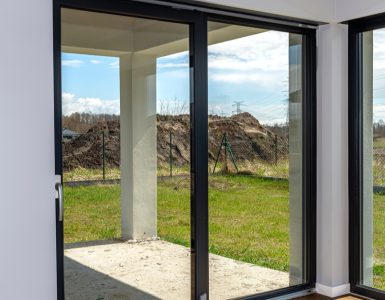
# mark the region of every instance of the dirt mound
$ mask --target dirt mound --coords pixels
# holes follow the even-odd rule
[[[225,134],[231,149],[234,154],[236,161],[251,161],[260,160],[272,162],[276,159],[280,159],[286,156],[288,152],[288,143],[286,139],[281,136],[275,134],[271,131],[260,124],[258,120],[248,113],[243,113],[230,117],[223,117],[209,118],[209,160],[216,159],[217,154],[223,138]],[[224,153],[223,150],[219,158],[223,159]]]
[[[63,168],[67,171],[78,167],[91,168],[99,168],[102,166],[103,156],[103,137],[104,139],[104,153],[106,166],[116,167],[120,165],[120,126],[119,121],[107,121],[98,123],[89,129],[88,132],[71,141],[63,143]]]
[[[209,116],[209,147],[208,152],[209,162],[213,163],[217,158],[222,141],[227,140],[228,145],[227,150],[229,159],[230,151],[234,154],[236,162],[260,160],[273,163],[276,159],[286,158],[288,151],[288,141],[283,137],[274,133],[262,125],[250,113],[242,113],[231,117]],[[63,166],[66,171],[77,167],[92,168],[100,168],[102,164],[103,150],[103,131],[105,144],[104,142],[105,164],[110,167],[118,167],[120,163],[120,132],[119,121],[109,121],[98,123],[89,129],[87,133],[73,140],[63,144]],[[190,115],[167,116],[157,115],[157,151],[159,164],[168,164],[170,157],[170,132],[172,136],[172,146],[173,164],[179,166],[187,165],[190,161]],[[223,160],[225,155],[224,146],[220,152],[219,159]]]

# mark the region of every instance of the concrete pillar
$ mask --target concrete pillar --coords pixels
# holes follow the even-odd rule
[[[290,257],[290,285],[295,285],[303,283],[303,246],[302,229],[303,225],[302,208],[302,62],[302,40],[301,35],[293,34],[289,34],[289,193],[290,231]]]
[[[120,90],[121,162],[121,197],[122,219],[122,239],[140,239],[157,236],[157,158],[156,117],[156,56],[134,53],[120,56]]]
[[[329,24],[320,26],[317,35],[318,56],[317,71],[317,281],[316,288],[318,292],[330,297],[336,297],[350,292],[349,279],[348,222],[349,218],[348,210],[348,106],[348,26],[341,24]]]
[[[373,31],[368,31],[363,34],[363,182],[363,264],[363,284],[369,286],[373,286]]]

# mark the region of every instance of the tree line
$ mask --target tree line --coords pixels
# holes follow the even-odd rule
[[[119,115],[103,114],[81,113],[73,113],[67,116],[63,115],[62,118],[62,127],[69,129],[78,133],[85,133],[95,124],[99,122],[114,121],[114,120],[119,121],[120,117]]]
[[[375,138],[384,137],[385,137],[385,123],[381,118],[378,122],[374,122],[373,125],[373,134]]]

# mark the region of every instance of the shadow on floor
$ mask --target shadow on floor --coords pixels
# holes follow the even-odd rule
[[[134,300],[138,299],[149,300],[156,300],[161,299],[142,291],[134,287],[121,282],[107,275],[94,270],[79,263],[67,257],[64,257],[65,275],[65,300],[72,300]]]

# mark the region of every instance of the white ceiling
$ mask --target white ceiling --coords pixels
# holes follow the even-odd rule
[[[340,22],[352,19],[366,16],[385,12],[385,0],[200,0],[200,1],[243,8],[257,11],[310,20],[331,23],[336,22]]]

